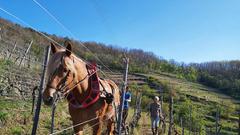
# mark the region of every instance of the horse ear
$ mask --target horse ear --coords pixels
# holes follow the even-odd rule
[[[53,54],[57,52],[58,50],[58,49],[55,44],[51,42],[51,50]]]
[[[72,46],[70,42],[68,41],[67,41],[64,43],[66,47],[66,55],[69,56],[71,55],[72,51]]]

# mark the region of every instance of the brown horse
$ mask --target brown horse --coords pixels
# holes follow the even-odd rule
[[[113,81],[109,80],[99,79],[99,84],[95,84],[90,81],[91,75],[96,73],[89,74],[88,64],[77,57],[72,53],[72,46],[69,42],[65,42],[66,50],[62,47],[57,47],[55,44],[51,43],[51,49],[53,54],[50,59],[48,65],[48,70],[47,74],[48,76],[48,80],[46,88],[43,93],[43,100],[46,105],[52,105],[54,100],[53,99],[54,94],[59,92],[63,94],[68,100],[69,106],[69,112],[72,118],[73,126],[75,125],[74,130],[75,134],[79,135],[83,135],[83,126],[86,124],[89,124],[89,126],[93,126],[93,135],[100,135],[103,125],[103,121],[107,121],[107,134],[113,134],[116,108],[120,103],[120,95],[119,90],[117,86]],[[113,96],[113,100],[111,103],[107,103],[106,98],[105,100],[103,92],[111,93]],[[93,89],[91,85],[98,85],[101,92],[91,96]],[[90,100],[91,104],[88,102],[85,100]],[[84,124],[78,124],[83,122]],[[83,106],[84,102],[86,104]]]

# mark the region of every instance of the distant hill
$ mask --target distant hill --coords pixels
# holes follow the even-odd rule
[[[152,53],[150,52],[146,52],[142,50],[138,49],[129,49],[129,50],[122,48],[116,47],[112,45],[107,45],[102,43],[92,42],[83,42],[84,45],[91,50],[92,54],[82,46],[80,42],[72,39],[70,39],[74,46],[74,51],[77,55],[86,60],[100,62],[92,55],[96,55],[105,65],[114,69],[121,69],[122,61],[122,56],[124,53],[129,57],[131,61],[130,60],[131,71],[147,72],[156,70],[160,70],[160,65],[164,64],[168,64],[169,63],[165,60],[161,59]],[[8,41],[17,42],[18,47],[19,46],[26,47],[26,44],[33,40],[33,49],[31,50],[38,50],[39,46],[45,46],[50,44],[49,40],[48,40],[34,30],[30,28],[25,28],[4,19],[0,19],[0,24],[1,32],[0,30],[1,39],[0,43],[3,44],[3,39],[4,41]],[[61,44],[67,39],[69,40],[69,38],[67,37],[62,37],[54,35],[50,35],[46,33],[44,33],[53,39]],[[38,54],[36,53],[36,55],[40,55]]]
[[[62,37],[55,35],[50,35],[42,32],[61,44],[66,40],[70,40],[74,46],[74,52],[80,57],[88,61],[95,61],[105,69],[107,69],[96,58],[96,56],[109,68],[112,70],[118,71],[123,69],[122,62],[122,57],[125,53],[130,59],[130,66],[129,68],[131,73],[162,73],[162,72],[174,74],[177,78],[184,79],[194,82],[199,82],[203,84],[211,87],[220,89],[223,92],[236,98],[240,98],[240,61],[234,61],[212,62],[196,64],[189,64],[179,63],[173,60],[168,61],[164,59],[157,56],[151,52],[146,52],[140,49],[128,49],[117,47],[113,45],[107,45],[103,43],[99,43],[91,41],[82,43],[92,52],[89,52],[86,48],[82,46],[80,42],[73,39],[69,39],[68,37]],[[14,44],[15,41],[18,47],[26,48],[28,44],[32,39],[33,45],[31,49],[31,52],[33,56],[40,60],[43,55],[43,47],[44,47],[50,44],[50,41],[34,30],[30,28],[25,28],[17,24],[11,22],[7,20],[0,18],[0,46],[2,50],[5,49],[11,50],[13,48],[8,44]]]

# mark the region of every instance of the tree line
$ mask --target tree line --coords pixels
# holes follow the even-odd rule
[[[240,61],[236,60],[232,60],[234,61],[227,61],[211,62],[207,62],[199,64],[191,64],[191,66],[198,70],[198,76],[197,81],[203,84],[211,87],[216,88],[227,94],[239,99],[240,97]]]

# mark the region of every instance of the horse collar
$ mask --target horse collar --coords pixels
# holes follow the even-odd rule
[[[83,109],[88,107],[98,101],[98,100],[100,96],[100,87],[99,78],[97,74],[96,64],[90,64],[92,65],[87,65],[87,69],[89,76],[89,93],[86,97],[85,99],[84,99],[80,102],[77,100],[72,91],[71,90],[68,96],[67,95],[67,99],[69,103],[69,104],[75,108],[79,109]]]

